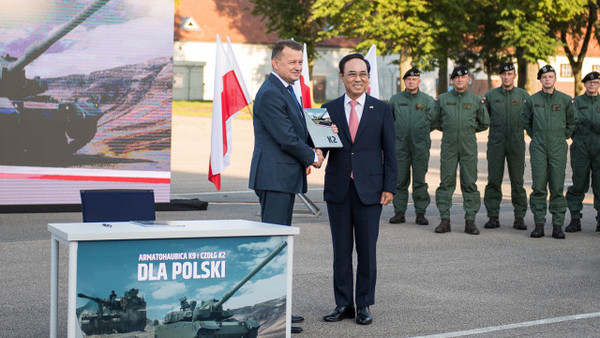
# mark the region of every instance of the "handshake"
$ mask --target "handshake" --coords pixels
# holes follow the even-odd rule
[[[313,167],[317,168],[317,169],[321,167],[323,160],[324,162],[324,157],[321,149],[313,149],[313,150],[317,156],[318,159],[317,162],[313,162],[312,165]]]

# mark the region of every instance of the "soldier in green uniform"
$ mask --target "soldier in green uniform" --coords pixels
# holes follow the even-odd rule
[[[507,164],[511,185],[511,199],[514,210],[514,219],[513,228],[520,230],[528,229],[524,222],[524,218],[527,208],[527,196],[524,187],[525,143],[523,130],[520,119],[520,113],[525,100],[530,96],[525,90],[514,86],[514,81],[516,77],[515,68],[513,62],[507,62],[500,67],[501,86],[487,92],[484,97],[485,104],[490,116],[490,127],[487,148],[488,172],[488,183],[485,188],[484,201],[489,220],[483,227],[490,229],[499,227],[499,211],[502,198],[502,192],[501,188],[503,179],[505,159]]]
[[[570,137],[577,122],[577,117],[571,97],[555,89],[556,73],[552,66],[546,65],[539,70],[537,78],[542,83],[542,90],[531,96],[526,102],[521,113],[521,121],[527,133],[531,138],[530,149],[530,154],[532,173],[532,192],[530,196],[530,208],[534,215],[535,227],[530,236],[534,238],[543,237],[546,212],[547,210],[546,199],[548,194],[547,186],[550,192],[549,210],[552,215],[553,232],[552,237],[564,240],[565,235],[562,229],[566,208],[566,199],[563,192],[567,155],[567,144],[566,139]]]
[[[568,188],[566,196],[568,208],[571,214],[571,223],[565,228],[565,232],[572,232],[581,231],[581,211],[583,207],[582,202],[590,184],[590,172],[594,201],[594,208],[598,212],[596,218],[597,222],[596,231],[600,231],[600,185],[600,101],[598,93],[600,85],[600,72],[591,72],[584,77],[582,81],[586,89],[585,93],[574,99],[578,122],[573,133],[573,142],[570,149],[573,185]]]
[[[425,216],[426,209],[430,203],[430,197],[428,191],[428,184],[424,181],[428,169],[429,155],[431,143],[430,137],[431,127],[430,119],[436,103],[433,98],[419,90],[420,78],[420,69],[412,68],[403,75],[406,90],[393,96],[389,101],[392,107],[396,130],[396,154],[398,166],[398,177],[395,195],[393,201],[395,214],[388,222],[393,223],[404,223],[408,200],[408,189],[410,182],[412,166],[412,194],[416,216],[416,223],[420,225],[428,225],[429,223]]]
[[[440,95],[436,103],[434,114],[432,121],[434,128],[443,132],[441,148],[440,185],[436,191],[436,202],[441,218],[441,223],[435,229],[436,233],[450,232],[450,210],[453,195],[456,185],[456,172],[458,164],[460,164],[460,182],[465,213],[465,233],[476,235],[480,233],[475,224],[475,217],[481,205],[480,194],[476,187],[477,173],[477,146],[476,133],[487,129],[489,125],[489,116],[486,108],[481,98],[467,89],[469,78],[468,69],[464,66],[456,66],[451,75],[453,90]]]

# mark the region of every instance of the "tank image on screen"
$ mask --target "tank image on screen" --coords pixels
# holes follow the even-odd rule
[[[82,331],[87,335],[122,333],[137,331],[144,331],[147,322],[146,311],[146,303],[143,297],[138,296],[139,290],[134,288],[124,293],[123,297],[119,298],[113,290],[107,299],[94,297],[79,293],[78,297],[89,299],[97,304],[97,310],[93,311],[81,309],[78,309],[78,317]]]
[[[38,77],[31,79],[26,77],[26,66],[38,58],[59,40],[105,5],[109,0],[95,0],[68,21],[56,29],[46,38],[29,45],[22,56],[18,58],[5,54],[0,56],[0,160],[11,162],[22,162],[51,160],[71,155],[91,141],[97,130],[96,124],[103,114],[97,102],[82,100],[77,100],[60,102],[49,95],[43,95],[48,89],[47,83]]]
[[[231,289],[224,294],[220,300],[214,299],[204,300],[198,305],[196,301],[190,301],[185,297],[180,299],[180,310],[168,312],[160,325],[155,328],[155,338],[187,338],[210,337],[250,338],[257,337],[260,325],[256,320],[250,319],[240,321],[234,318],[234,312],[230,309],[225,310],[222,305],[229,300],[238,290],[263,268],[287,246],[287,242],[283,241],[262,261]]]

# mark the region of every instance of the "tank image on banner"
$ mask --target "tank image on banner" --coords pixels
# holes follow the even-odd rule
[[[136,0],[24,0],[6,3],[0,18],[0,176],[11,196],[21,196],[20,191],[33,190],[31,180],[56,183],[61,191],[61,181],[78,181],[77,190],[89,185],[100,188],[111,188],[118,184],[137,183],[154,184],[159,180],[168,190],[170,162],[172,83],[173,17],[174,4],[172,0],[154,0],[149,2]],[[34,198],[30,201],[24,198],[19,204],[44,203]],[[75,197],[69,192],[64,202],[72,202]],[[0,195],[0,204],[13,204],[4,200]],[[142,172],[156,172],[150,176]],[[43,188],[43,182],[35,187]]]
[[[287,281],[287,242],[285,236],[253,237],[117,241],[80,242],[78,250],[77,276],[77,319],[84,336],[131,337],[131,333],[138,337],[172,338],[197,337],[267,337],[284,336],[286,327]]]

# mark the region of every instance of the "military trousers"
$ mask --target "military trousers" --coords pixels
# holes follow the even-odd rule
[[[463,205],[466,220],[475,220],[476,213],[479,211],[481,205],[480,194],[476,187],[477,173],[477,159],[476,144],[473,151],[466,151],[462,152],[455,150],[444,149],[442,144],[440,172],[440,185],[436,191],[436,202],[441,218],[450,218],[450,208],[452,204],[452,199],[456,186],[456,173],[458,165],[460,164],[460,183],[463,199]]]
[[[562,226],[564,222],[566,207],[566,199],[563,193],[567,155],[567,146],[566,141],[548,146],[544,145],[532,140],[530,147],[530,151],[532,174],[532,192],[530,196],[530,207],[533,214],[535,223],[539,223],[544,224],[547,210],[548,208],[552,216],[552,224]],[[546,201],[549,189],[550,195],[549,206],[547,206]]]
[[[420,151],[415,151],[397,150],[398,179],[397,181],[396,192],[393,199],[394,212],[406,212],[408,201],[408,189],[411,179],[411,167],[412,169],[412,196],[416,213],[425,213],[426,210],[430,203],[430,196],[428,190],[428,185],[424,179],[428,170],[429,154],[429,149],[423,149]]]
[[[600,153],[596,152],[592,153],[583,145],[572,144],[570,153],[571,157],[572,177],[572,185],[567,190],[566,198],[568,207],[570,211],[572,219],[580,219],[582,216],[581,211],[583,208],[583,200],[590,186],[590,173],[591,175],[591,182],[594,199],[594,208],[600,211]]]
[[[524,141],[519,144],[519,142],[510,143],[508,142],[498,142],[490,140],[487,150],[488,170],[488,182],[485,188],[484,199],[484,204],[487,211],[488,217],[498,217],[502,198],[502,183],[504,175],[505,160],[508,168],[508,172],[511,184],[511,200],[513,207],[515,217],[524,217],[527,209],[527,196],[524,187],[525,145]]]

